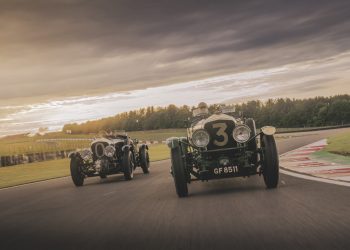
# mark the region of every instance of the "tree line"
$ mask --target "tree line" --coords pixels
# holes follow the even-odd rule
[[[258,127],[266,125],[270,125],[278,127],[289,128],[338,125],[350,124],[350,95],[338,95],[330,97],[319,97],[304,99],[294,99],[286,98],[270,99],[266,101],[253,100],[240,104],[235,104],[236,111],[241,113],[245,117],[250,117],[254,118]],[[118,114],[114,116],[92,121],[88,121],[81,124],[66,124],[63,128],[64,132],[69,131],[73,134],[97,133],[102,130],[124,130],[129,131],[148,130],[172,128],[184,128],[184,121],[191,117],[193,108],[195,108],[185,105],[178,107],[174,105],[170,105],[166,107],[148,107]],[[209,105],[209,110],[212,112],[218,108],[218,104]]]

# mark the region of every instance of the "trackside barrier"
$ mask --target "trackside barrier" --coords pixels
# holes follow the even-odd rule
[[[0,156],[0,167],[12,166],[17,165],[43,161],[61,159],[67,158],[69,154],[73,150],[65,150],[67,151],[48,152],[34,153],[28,154],[24,154],[8,156]]]
[[[8,156],[0,156],[0,167],[4,167],[17,165],[31,163],[36,162],[40,162],[49,160],[64,159],[68,157],[69,153],[73,152],[75,150],[62,150],[64,151],[49,152],[33,153],[27,154],[23,154]],[[161,142],[157,141],[140,141],[140,143],[144,143],[148,145],[158,144]],[[165,143],[165,140],[160,143]]]

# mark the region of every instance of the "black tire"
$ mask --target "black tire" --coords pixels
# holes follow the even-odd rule
[[[71,177],[75,186],[80,187],[78,186],[83,186],[85,177],[83,173],[81,171],[79,163],[79,160],[75,158],[71,158],[70,165]]]
[[[133,178],[134,163],[132,153],[131,151],[127,151],[124,153],[123,162],[123,169],[125,180],[132,180]]]
[[[185,165],[184,161],[182,157],[181,149],[180,147],[176,147],[176,148],[171,149],[171,156],[172,170],[172,174],[174,179],[177,195],[180,197],[184,197],[188,196],[188,191],[186,174]]]
[[[107,178],[107,175],[105,174],[100,174],[100,178],[103,179]]]
[[[148,150],[145,147],[141,148],[141,149],[139,153],[140,160],[140,164],[144,174],[148,174],[149,172],[150,163]]]
[[[256,136],[256,127],[255,122],[252,118],[248,118],[245,123],[250,129],[251,130],[251,134],[250,138],[252,138]],[[257,141],[258,140],[254,139],[248,143],[248,148],[249,150],[257,152],[258,144],[257,146]],[[252,160],[255,165],[258,161],[258,153],[256,153],[256,154],[252,156]]]
[[[274,137],[266,135],[262,135],[261,141],[261,145],[263,153],[263,175],[265,184],[267,188],[276,188],[278,184],[279,174],[279,160],[278,153]]]

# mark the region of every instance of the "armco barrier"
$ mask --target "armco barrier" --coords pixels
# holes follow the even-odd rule
[[[47,152],[26,154],[7,156],[0,156],[0,167],[12,166],[17,165],[31,163],[36,162],[40,162],[49,160],[62,159],[67,158],[70,152],[73,152],[70,150],[66,150],[68,151]]]

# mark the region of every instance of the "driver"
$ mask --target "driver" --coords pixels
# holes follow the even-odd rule
[[[198,108],[193,110],[193,116],[200,116],[209,114],[208,106],[205,102],[201,102],[198,104]]]

